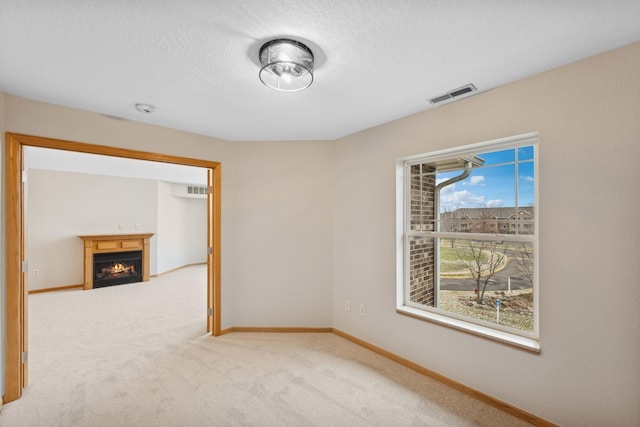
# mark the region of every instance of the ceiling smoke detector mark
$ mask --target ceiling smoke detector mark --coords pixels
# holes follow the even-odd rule
[[[135,107],[139,112],[148,113],[146,114],[151,113],[155,111],[155,107],[152,106],[152,105],[140,103],[136,103],[138,104],[135,104]]]
[[[462,87],[454,89],[450,91],[445,94],[435,97],[429,100],[430,104],[435,104],[453,99],[476,91],[476,87],[472,84],[469,84]]]

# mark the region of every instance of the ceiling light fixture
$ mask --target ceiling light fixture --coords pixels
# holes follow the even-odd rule
[[[292,39],[278,39],[267,42],[263,45],[260,50],[259,56],[262,67],[259,73],[260,80],[268,87],[281,91],[293,92],[301,90],[310,86],[313,81],[313,73],[314,57],[312,51],[305,45]]]

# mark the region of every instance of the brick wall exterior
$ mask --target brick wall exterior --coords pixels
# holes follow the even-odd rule
[[[434,306],[434,242],[432,238],[412,237],[409,242],[409,265],[410,301],[429,306]],[[424,175],[425,172],[434,172],[432,167],[429,171],[425,165],[412,165],[411,169],[410,196],[410,224],[411,230],[432,231],[434,224],[434,203],[435,175]]]

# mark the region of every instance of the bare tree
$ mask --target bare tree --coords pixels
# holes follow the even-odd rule
[[[516,259],[518,269],[522,276],[524,276],[533,287],[533,269],[534,265],[533,254],[533,246],[529,244],[523,244],[518,248],[519,255]]]
[[[477,302],[482,304],[487,285],[490,280],[504,263],[506,247],[502,242],[491,240],[468,240],[468,249],[465,249],[464,254],[462,249],[458,250],[458,257],[465,261],[468,269],[476,283],[477,297]],[[474,221],[474,229],[471,231],[482,233],[495,233],[497,225],[495,216],[490,214],[489,208],[484,208],[478,211],[480,216]]]
[[[440,215],[440,230],[448,232],[455,232],[462,231],[459,228],[459,224],[460,218],[458,210],[451,210],[447,208]],[[454,248],[455,238],[449,238],[450,244],[452,249]]]
[[[476,282],[477,296],[477,302],[482,304],[485,291],[489,281],[497,271],[499,267],[503,265],[505,258],[504,252],[498,250],[500,245],[495,241],[469,241],[469,247],[472,259],[467,262],[467,266],[473,278]],[[504,250],[501,246],[500,249]]]

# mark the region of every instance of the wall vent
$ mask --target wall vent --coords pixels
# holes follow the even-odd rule
[[[434,104],[446,101],[476,91],[476,87],[472,84],[469,84],[464,86],[450,91],[445,94],[435,97],[429,100],[430,104]]]
[[[187,185],[187,194],[198,195],[206,195],[207,193],[207,187],[205,186],[193,186],[189,185],[188,187]]]
[[[196,199],[206,199],[208,195],[211,191],[210,187],[205,186],[201,185],[188,184],[176,183],[171,183],[171,193],[174,197],[178,197]]]

